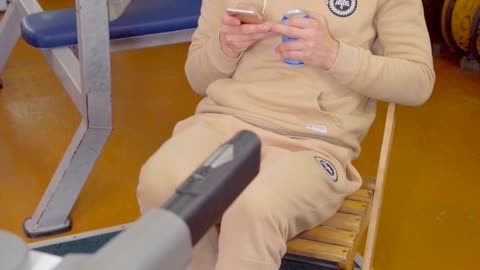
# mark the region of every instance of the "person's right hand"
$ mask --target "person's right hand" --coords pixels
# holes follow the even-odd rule
[[[251,46],[259,40],[266,38],[275,36],[276,34],[271,29],[271,25],[267,23],[257,24],[242,24],[238,18],[226,14],[221,18],[220,41],[220,46],[224,54],[228,57],[234,59],[238,57]]]

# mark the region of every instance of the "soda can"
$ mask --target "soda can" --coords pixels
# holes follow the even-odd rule
[[[291,10],[286,12],[282,19],[282,23],[284,23],[289,19],[294,17],[298,17],[309,18],[308,12],[307,12],[303,10],[295,9],[296,10]],[[305,64],[301,61],[288,59],[284,59],[285,63],[290,65],[301,66]],[[284,36],[282,34],[282,43],[295,41],[298,39],[296,38]]]

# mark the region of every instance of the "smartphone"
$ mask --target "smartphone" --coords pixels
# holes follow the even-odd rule
[[[233,16],[239,19],[242,23],[246,23],[255,24],[263,23],[263,17],[255,11],[242,9],[234,8],[227,8],[226,11],[230,16]]]

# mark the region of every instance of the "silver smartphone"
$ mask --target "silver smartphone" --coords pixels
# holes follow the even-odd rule
[[[259,13],[255,11],[242,9],[234,8],[227,8],[226,11],[228,15],[238,18],[242,23],[256,24],[263,23],[263,18]]]

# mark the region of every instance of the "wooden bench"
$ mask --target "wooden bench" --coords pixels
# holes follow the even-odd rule
[[[284,259],[333,268],[352,270],[354,266],[354,259],[364,235],[368,227],[367,243],[364,254],[363,266],[362,270],[370,270],[373,256],[381,204],[382,200],[384,184],[393,134],[395,119],[395,104],[390,103],[388,108],[380,156],[378,168],[376,177],[364,177],[363,185],[361,189],[347,198],[343,203],[336,215],[324,224],[313,229],[302,233],[288,242],[288,252]]]
[[[356,255],[362,237],[367,227],[368,220],[370,216],[375,184],[375,177],[364,178],[363,185],[361,189],[346,199],[339,210],[336,215],[324,224],[309,231],[304,232],[288,242],[288,253],[285,258],[291,260],[303,262],[316,265],[331,265],[335,262],[340,269],[352,269],[354,256]]]

